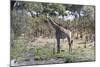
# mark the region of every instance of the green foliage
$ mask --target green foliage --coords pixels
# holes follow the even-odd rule
[[[25,6],[26,10],[32,11],[41,12],[43,11],[43,7],[41,3],[35,3],[29,2],[25,2],[24,8]]]
[[[13,31],[15,36],[19,36],[20,34],[25,32],[26,28],[26,17],[24,11],[25,10],[21,10],[21,12],[19,12],[15,10],[14,9],[11,13],[11,27]]]
[[[75,60],[76,60],[74,56],[70,55],[66,55],[68,56],[65,56],[65,63],[68,63],[75,62]]]
[[[82,9],[83,5],[71,5],[69,10],[76,12],[74,11],[77,11],[80,15],[80,10]]]
[[[51,6],[50,4],[50,9],[51,7],[52,11],[57,11],[62,15],[63,15],[65,10],[65,6],[61,4],[52,4]]]
[[[13,40],[13,46],[11,46],[11,58],[13,58],[19,60],[19,58],[23,57],[24,53],[28,50],[26,48],[27,44],[27,40],[25,40],[24,36],[20,36],[22,37],[17,38],[19,39]]]
[[[51,58],[52,56],[53,58],[53,50],[48,48],[42,48],[44,47],[40,48],[35,48],[34,57],[35,55],[34,59],[37,60],[46,60]]]

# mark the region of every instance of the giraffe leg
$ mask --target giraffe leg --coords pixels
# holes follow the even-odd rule
[[[70,45],[70,52],[72,52],[72,48],[73,40],[71,40]]]
[[[71,45],[69,43],[69,53],[71,53]]]
[[[72,51],[72,44],[70,47],[70,54]]]
[[[60,38],[57,38],[57,53],[60,53]]]
[[[69,38],[68,40],[69,50],[69,54],[71,51],[71,46],[70,43],[71,45]]]
[[[69,48],[69,53],[73,52],[72,51],[72,48],[73,40],[69,41],[68,40]]]

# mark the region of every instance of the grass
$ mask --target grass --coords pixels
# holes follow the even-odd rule
[[[51,49],[45,48],[35,48],[34,57],[34,59],[43,60],[47,60],[51,58],[52,56],[53,58],[53,53]]]
[[[32,54],[32,57],[31,55],[30,59],[33,58],[34,58],[35,61],[42,61],[40,63],[45,60],[46,61],[47,61],[53,58],[53,59],[57,58],[55,59],[64,59],[64,62],[67,63],[73,62],[86,61],[94,61],[95,59],[95,55],[94,50],[95,52],[95,47],[87,45],[86,49],[85,47],[84,49],[84,44],[77,44],[73,46],[73,48],[72,53],[69,53],[68,51],[68,47],[64,48],[66,47],[63,48],[62,46],[60,53],[57,53],[54,49],[54,45],[53,47],[54,43],[47,43],[47,45],[41,46],[35,46],[32,48],[30,48],[26,49],[28,48],[22,49],[22,47],[21,46],[16,44],[15,48],[12,48],[11,51],[11,57],[16,58],[18,59],[16,60],[22,60],[30,57],[24,57],[25,53],[27,52]]]

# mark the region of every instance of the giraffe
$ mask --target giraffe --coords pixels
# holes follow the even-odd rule
[[[66,29],[66,28],[63,27],[58,24],[49,16],[46,17],[49,19],[49,20],[51,24],[55,30],[56,31],[55,34],[57,42],[57,53],[60,53],[60,39],[63,39],[67,37],[69,48],[69,53],[73,52],[72,51],[72,46],[73,40],[71,38],[71,31]]]

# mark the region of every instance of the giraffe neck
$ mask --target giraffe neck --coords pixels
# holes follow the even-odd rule
[[[58,25],[51,17],[48,17],[48,18],[55,29],[59,29],[60,30],[66,34],[69,40],[70,40],[71,36],[71,31],[66,29],[66,28],[63,27]]]
[[[52,25],[57,28],[59,28],[62,32],[67,33],[68,33],[69,29],[68,31],[67,29],[63,27],[58,25],[51,17],[47,18],[50,20]]]
[[[59,28],[59,26],[54,20],[49,17],[47,18],[51,21],[50,22],[55,29]]]

